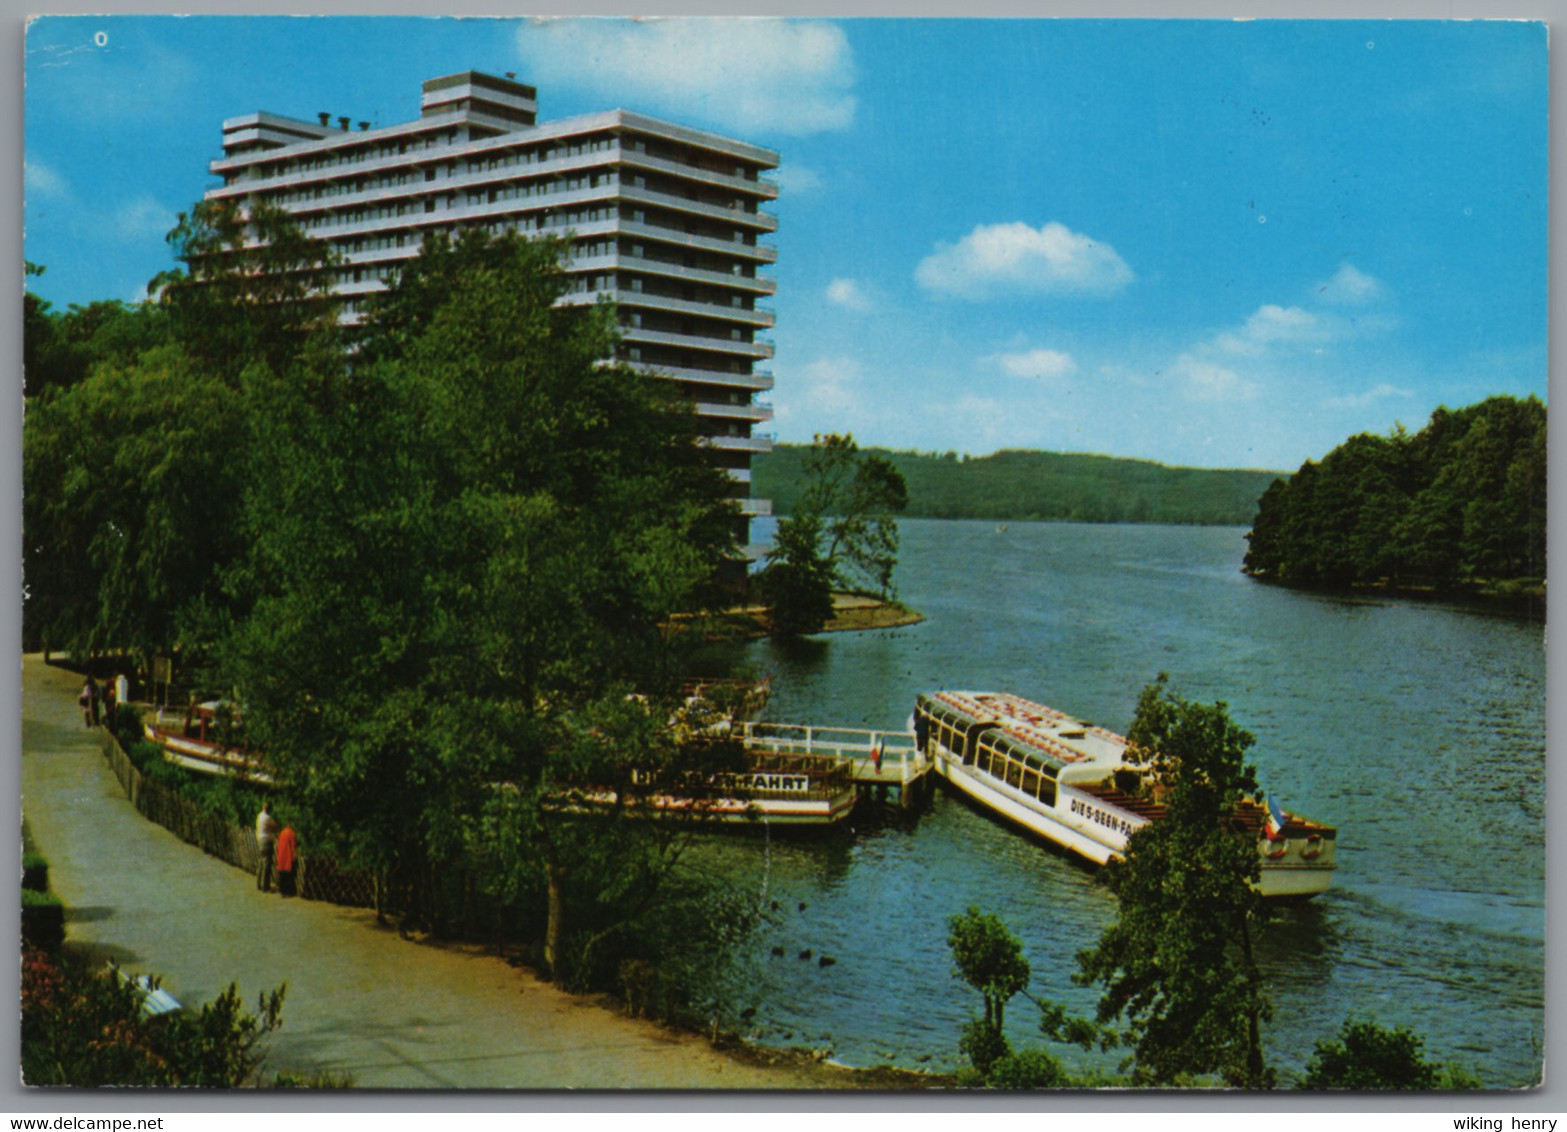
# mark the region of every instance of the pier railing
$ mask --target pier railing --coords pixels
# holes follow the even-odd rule
[[[850,765],[852,778],[855,782],[903,786],[921,779],[930,770],[930,761],[916,746],[914,736],[908,732],[768,722],[745,722],[740,725],[739,735],[747,750],[797,755],[831,756],[846,760]]]

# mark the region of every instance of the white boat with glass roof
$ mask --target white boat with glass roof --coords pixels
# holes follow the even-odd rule
[[[989,811],[1098,865],[1123,856],[1132,833],[1165,815],[1161,787],[1148,768],[1131,762],[1126,737],[1009,693],[944,691],[919,695],[913,720],[917,747],[934,761],[935,772],[950,786]],[[1307,899],[1327,889],[1335,866],[1335,828],[1254,800],[1239,802],[1232,818],[1235,828],[1256,838],[1261,864],[1260,894],[1273,899]]]

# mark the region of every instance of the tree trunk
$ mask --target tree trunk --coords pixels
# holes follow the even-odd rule
[[[545,865],[547,888],[547,922],[544,945],[544,960],[549,978],[558,982],[560,973],[559,965],[560,947],[563,934],[565,914],[563,887],[563,878],[556,864],[552,859],[546,858]]]
[[[1261,1004],[1255,1000],[1255,993],[1248,1015],[1248,1042],[1246,1072],[1247,1077],[1246,1086],[1254,1089],[1266,1087],[1266,1074],[1260,1032],[1260,1016]],[[1250,923],[1243,917],[1241,925],[1241,934],[1248,975],[1255,976],[1256,971],[1250,935]]]

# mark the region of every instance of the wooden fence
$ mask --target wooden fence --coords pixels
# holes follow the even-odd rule
[[[198,805],[171,787],[150,780],[139,771],[110,730],[102,728],[102,752],[136,811],[204,852],[254,876],[261,862],[253,828],[239,825],[202,811]],[[305,899],[356,907],[375,907],[376,892],[375,877],[367,871],[340,867],[330,855],[300,853],[297,874],[299,896]]]

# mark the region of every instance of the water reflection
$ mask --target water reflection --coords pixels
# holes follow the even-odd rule
[[[928,619],[904,630],[720,647],[707,661],[776,674],[770,719],[875,728],[901,728],[919,691],[950,687],[1013,689],[1120,730],[1128,724],[1140,688],[1163,669],[1190,698],[1227,701],[1236,719],[1259,738],[1253,754],[1263,781],[1288,807],[1339,825],[1339,870],[1332,890],[1314,903],[1284,911],[1258,942],[1276,1008],[1267,1039],[1271,1058],[1289,1072],[1350,1016],[1419,1030],[1433,1059],[1466,1061],[1494,1085],[1536,1082],[1543,1020],[1545,666],[1539,624],[1460,604],[1300,593],[1256,584],[1239,575],[1242,530],[1014,523],[1003,538],[988,523],[905,522],[900,595]],[[1091,1012],[1096,993],[1073,985],[1074,958],[1114,916],[1113,900],[1089,870],[939,793],[917,821],[868,810],[855,814],[856,835],[819,844],[748,839],[725,850],[749,884],[764,873],[781,914],[741,962],[758,1004],[753,1027],[765,1039],[827,1047],[849,1064],[955,1065],[957,1032],[980,1000],[952,977],[945,922],[970,904],[998,914],[1022,937],[1035,974],[1033,993]],[[1035,1042],[1033,1010],[1008,1012],[1015,1041]],[[1508,853],[1494,853],[1496,829],[1508,830]]]

